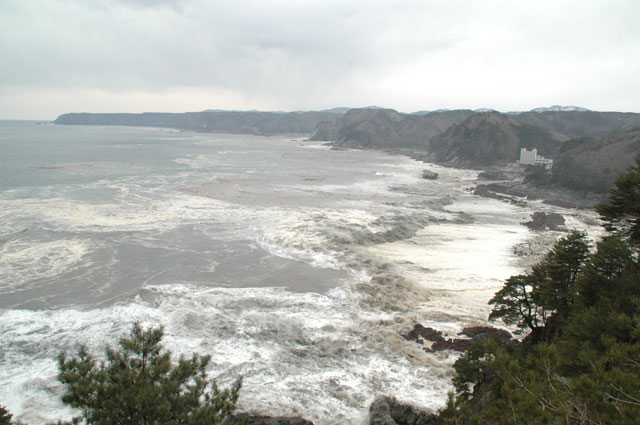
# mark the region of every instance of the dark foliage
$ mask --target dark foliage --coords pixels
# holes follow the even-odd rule
[[[610,196],[609,203],[596,206],[596,210],[600,215],[607,230],[629,239],[634,243],[640,243],[640,154],[635,158],[635,165],[631,167],[615,181],[615,186],[610,192]]]
[[[11,421],[12,417],[11,413],[6,409],[2,406],[0,404],[0,425],[11,425],[12,423]]]
[[[619,178],[612,193],[611,205],[598,210],[612,233],[598,243],[591,255],[583,233],[574,232],[559,240],[548,254],[527,274],[510,277],[491,301],[494,307],[490,317],[516,326],[526,335],[522,342],[516,344],[491,338],[475,343],[456,361],[455,396],[451,396],[439,419],[442,424],[617,424],[629,425],[640,423],[640,287],[639,240],[640,206],[640,158],[637,165]]]
[[[73,421],[94,425],[120,424],[127,425],[152,424],[156,425],[193,424],[221,424],[234,409],[241,383],[239,379],[230,389],[220,389],[213,380],[208,379],[206,370],[210,360],[209,356],[202,357],[194,354],[190,359],[180,358],[177,364],[172,363],[170,352],[164,351],[160,343],[163,336],[163,328],[142,329],[137,323],[132,329],[130,337],[121,339],[119,350],[107,347],[105,362],[97,362],[83,346],[75,357],[68,357],[64,353],[59,356],[59,380],[67,387],[62,401],[79,410],[82,415]]]

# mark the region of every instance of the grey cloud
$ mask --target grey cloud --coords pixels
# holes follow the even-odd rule
[[[563,94],[575,103],[612,93],[622,104],[640,96],[637,80],[626,75],[640,70],[640,27],[634,21],[640,14],[640,3],[633,1],[554,1],[518,2],[494,0],[464,1],[409,0],[367,1],[285,1],[248,0],[224,1],[188,0],[112,0],[108,1],[48,0],[33,2],[6,0],[0,3],[0,53],[4,61],[0,71],[0,89],[97,89],[117,92],[138,91],[157,93],[181,86],[225,89],[247,99],[262,99],[271,104],[313,107],[324,102],[359,104],[373,102],[403,109],[454,106],[512,107],[525,99],[536,102],[553,92]],[[599,75],[589,99],[574,86],[585,69]],[[560,103],[556,97],[547,103]]]

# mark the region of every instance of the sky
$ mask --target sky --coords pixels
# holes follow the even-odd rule
[[[377,105],[405,112],[440,109],[490,108],[502,111],[526,110],[551,105],[574,105],[596,110],[640,112],[640,0],[630,0],[304,0],[0,0],[0,119],[53,119],[65,112],[183,112],[209,109],[289,111]]]

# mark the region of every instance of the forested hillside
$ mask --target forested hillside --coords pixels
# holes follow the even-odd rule
[[[436,422],[449,424],[640,424],[640,293],[640,156],[634,166],[617,179],[608,204],[596,207],[609,233],[593,245],[583,233],[574,231],[558,241],[550,252],[526,273],[509,278],[490,302],[494,306],[489,319],[503,321],[518,328],[523,338],[521,342],[507,341],[488,337],[473,344],[456,363],[455,395],[451,395],[448,406],[440,415]]]

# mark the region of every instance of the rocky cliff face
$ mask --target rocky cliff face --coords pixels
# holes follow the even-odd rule
[[[554,162],[552,173],[552,183],[576,190],[604,193],[608,192],[613,186],[615,179],[630,166],[632,165],[636,155],[640,154],[640,128],[599,138],[583,138],[571,140],[564,145]]]
[[[472,115],[459,124],[453,125],[444,132],[431,140],[430,152],[433,159],[437,162],[468,166],[484,166],[504,164],[518,160],[520,148],[537,148],[540,154],[552,158],[560,149],[562,142],[566,140],[566,136],[556,134],[542,128],[520,123],[505,115],[494,111]]]
[[[453,124],[460,122],[474,112],[468,110],[435,112],[423,115],[413,115],[403,114],[391,109],[352,109],[343,117],[337,120],[333,126],[329,123],[323,123],[317,129],[311,140],[330,140],[335,142],[336,146],[362,148],[393,149],[406,149],[427,150],[432,137],[439,134]]]
[[[309,134],[313,132],[318,124],[323,121],[333,122],[343,115],[333,112],[292,112],[288,113],[243,111],[203,111],[205,112],[181,113],[146,113],[138,114],[116,113],[111,114],[93,113],[70,113],[59,116],[53,123],[71,125],[114,125],[158,127],[210,132],[222,132],[244,134],[257,134],[262,135],[292,133]]]

